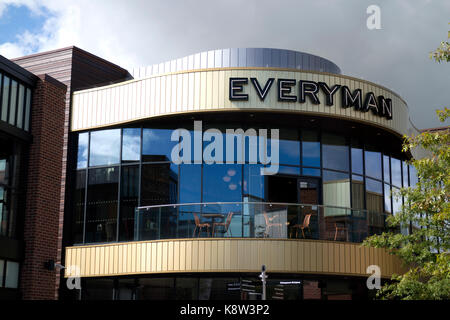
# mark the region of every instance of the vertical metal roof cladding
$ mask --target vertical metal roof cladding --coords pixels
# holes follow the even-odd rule
[[[190,55],[186,57],[144,67],[134,68],[131,72],[132,76],[137,79],[160,74],[191,70],[203,69],[247,67],[255,67],[278,68],[325,72],[335,74],[341,74],[340,68],[334,63],[324,58],[314,55],[302,52],[282,49],[262,48],[229,48],[206,51]]]

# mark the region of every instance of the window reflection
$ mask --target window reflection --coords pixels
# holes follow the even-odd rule
[[[7,121],[8,107],[9,95],[10,83],[10,79],[5,74],[3,77],[3,89],[2,96],[1,115],[1,120],[6,122]]]
[[[351,150],[351,154],[352,172],[355,173],[363,175],[363,152],[362,148],[354,146],[352,146]]]
[[[300,144],[298,136],[298,132],[296,130],[292,130],[283,129],[280,130],[279,145],[279,159],[281,164],[300,165]]]
[[[16,81],[12,80],[11,84],[10,99],[9,119],[9,124],[14,125],[15,125],[16,115],[16,108],[17,96],[18,84]]]
[[[409,165],[410,184],[413,188],[414,187],[417,185],[418,181],[417,172],[416,168],[412,165]]]
[[[171,141],[171,135],[173,131],[172,129],[143,129],[143,135],[142,158],[144,162],[155,161],[171,161],[171,154],[172,150],[178,143],[178,141]]]
[[[72,227],[73,243],[82,243],[83,241],[84,212],[85,204],[85,199],[86,177],[86,170],[79,170],[76,172],[74,198],[73,203],[74,203],[73,210],[73,219]]]
[[[325,168],[345,171],[349,171],[349,161],[348,148],[345,137],[324,133],[322,137],[323,167]]]
[[[302,166],[320,167],[320,144],[317,132],[308,130],[302,130]]]
[[[390,185],[388,184],[384,184],[384,211],[388,213],[392,213],[391,206],[391,192]]]
[[[376,213],[383,212],[383,193],[382,186],[381,182],[368,178],[366,180],[366,208],[368,211]]]
[[[392,184],[398,187],[401,187],[402,185],[401,166],[401,161],[397,159],[393,158],[391,158],[391,162],[392,180]]]
[[[321,173],[320,174],[320,169],[310,168],[303,168],[302,170],[302,174],[306,176],[315,176],[320,177]]]
[[[374,149],[369,147],[365,152],[365,165],[366,175],[381,180],[382,176],[381,163],[381,154],[380,152],[372,151]]]
[[[21,83],[19,86],[18,102],[17,115],[17,127],[22,129],[23,127],[23,120],[24,108],[25,88]]]
[[[403,181],[403,187],[407,187],[409,186],[408,177],[408,164],[404,161],[402,161],[402,169],[403,175],[402,173]]]
[[[141,130],[138,128],[127,128],[123,129],[122,146],[122,162],[139,161],[140,159],[140,142]]]
[[[243,196],[251,202],[252,201],[259,202],[264,201],[265,193],[265,182],[266,176],[262,175],[261,174],[262,165],[256,165],[258,164],[253,165],[245,164],[244,167]]]
[[[123,166],[121,172],[121,189],[120,212],[119,241],[129,241],[134,239],[134,221],[135,209],[138,205],[139,193],[139,168],[136,164],[136,166]]]
[[[82,133],[78,135],[78,141],[77,162],[77,169],[84,168],[86,168],[87,164],[88,148],[89,133],[85,132],[87,133]]]
[[[353,175],[352,178],[352,208],[357,209],[364,209],[364,188],[363,177],[358,175]]]
[[[385,182],[390,183],[390,165],[389,156],[385,155],[383,155],[383,172],[384,170],[383,178]]]
[[[118,185],[119,171],[118,167],[103,168],[90,169],[88,179],[88,196],[87,203],[86,226],[86,242],[107,242],[116,241],[117,212],[118,192]]]
[[[177,193],[178,185],[178,166],[170,163],[163,163],[159,164],[146,164],[142,165],[141,182],[141,206],[145,206],[161,204],[166,204],[177,203],[178,199]]]
[[[90,151],[89,160],[90,166],[109,165],[119,163],[120,153],[120,129],[113,129],[111,130],[104,130],[91,132],[90,145]]]
[[[242,198],[242,165],[231,165],[224,164],[220,165],[203,165],[203,191],[202,202],[240,202]]]
[[[179,193],[180,203],[201,203],[201,169],[202,169],[200,164],[180,164],[180,180]]]
[[[323,204],[327,206],[332,206],[350,208],[350,180],[348,174],[326,170],[323,170]],[[333,216],[344,215],[349,214],[348,210],[336,208],[325,208],[325,216]]]

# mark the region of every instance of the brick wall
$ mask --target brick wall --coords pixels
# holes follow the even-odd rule
[[[64,129],[66,89],[65,85],[47,75],[41,75],[34,92],[31,116],[31,131],[33,138],[29,152],[25,214],[24,221],[24,260],[21,271],[20,286],[23,299],[58,299],[58,294],[59,270],[49,271],[44,268],[44,263],[49,260],[58,261],[58,250],[61,240],[58,236],[60,227],[60,210],[62,167]]]

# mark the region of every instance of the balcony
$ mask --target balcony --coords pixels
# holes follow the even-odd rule
[[[337,241],[360,243],[370,235],[379,234],[386,230],[386,214],[358,209],[319,205],[257,202],[216,202],[214,203],[196,203],[150,206],[137,208],[135,214],[135,241],[140,241],[168,239],[209,238],[258,238],[281,239],[305,239]]]

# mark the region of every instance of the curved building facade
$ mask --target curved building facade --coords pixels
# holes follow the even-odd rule
[[[407,103],[392,90],[370,82],[343,75],[338,66],[326,59],[304,53],[277,49],[238,49],[210,51],[134,71],[134,79],[114,84],[74,92],[72,96],[68,169],[71,188],[67,190],[69,197],[65,218],[65,277],[82,277],[81,299],[105,298],[130,299],[261,299],[261,283],[258,278],[262,265],[266,265],[268,277],[267,299],[364,299],[372,295],[366,286],[369,265],[378,265],[382,279],[406,271],[396,258],[383,250],[359,246],[366,237],[386,231],[386,217],[400,209],[402,199],[391,198],[391,191],[417,183],[414,168],[405,163],[411,156],[401,152],[402,136],[417,131],[410,122]],[[405,226],[397,232],[408,232],[412,226]]]

